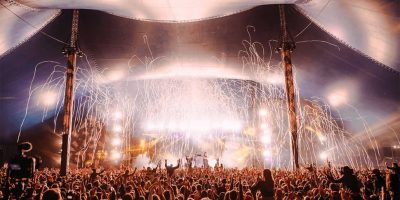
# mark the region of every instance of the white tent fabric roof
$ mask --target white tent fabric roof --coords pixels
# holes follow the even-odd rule
[[[311,20],[336,38],[354,49],[375,60],[400,72],[400,61],[398,54],[400,47],[400,21],[390,9],[390,6],[384,1],[360,0],[318,0],[302,5],[297,5],[304,15],[308,16]]]
[[[0,8],[0,56],[4,55],[24,42],[34,35],[55,18],[60,14],[60,10],[54,9],[35,9],[19,4],[11,2],[7,2],[3,0],[0,0],[2,5]]]
[[[295,4],[300,11],[323,29],[344,43],[368,57],[395,70],[400,71],[400,60],[396,54],[400,49],[400,37],[399,18],[390,7],[386,1],[368,0],[260,0],[205,0],[201,1],[193,0],[89,0],[82,1],[74,0],[21,0],[17,2],[0,0],[2,7],[0,7],[0,26],[2,30],[0,34],[0,55],[3,55],[28,39],[58,15],[61,9],[91,9],[103,11],[120,16],[139,20],[173,22],[184,22],[202,20],[224,16],[240,12],[260,5],[285,3],[286,4]]]

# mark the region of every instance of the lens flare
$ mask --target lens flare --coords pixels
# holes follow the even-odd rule
[[[348,101],[348,91],[343,88],[342,88],[331,92],[327,97],[330,104],[331,105],[335,107],[337,107],[347,103]]]
[[[112,145],[115,146],[119,146],[122,142],[120,138],[114,138],[112,141]]]
[[[43,106],[47,107],[55,105],[58,99],[57,99],[58,97],[57,92],[49,90],[45,91],[43,91],[40,95],[40,102]]]
[[[122,157],[122,156],[121,152],[114,150],[116,151],[112,151],[111,154],[111,160],[116,161],[120,160]]]
[[[119,133],[122,131],[122,127],[119,125],[114,125],[113,130],[114,132]]]
[[[322,152],[319,154],[319,158],[322,160],[327,160],[329,155],[327,152]]]
[[[114,119],[117,119],[115,120],[121,119],[123,115],[122,116],[122,112],[118,111],[116,111],[113,115]]]
[[[259,115],[263,117],[265,117],[267,115],[267,111],[264,109],[260,109],[259,111]]]

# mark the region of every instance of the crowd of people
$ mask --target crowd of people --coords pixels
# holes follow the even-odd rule
[[[345,200],[356,199],[376,200],[381,199],[400,200],[400,169],[396,162],[386,169],[360,170],[354,170],[349,167],[333,167],[329,165],[317,168],[314,164],[295,171],[280,169],[262,169],[258,168],[226,169],[219,167],[215,169],[210,167],[192,168],[180,166],[180,161],[176,166],[168,165],[166,160],[164,165],[158,164],[156,168],[149,167],[141,169],[121,167],[117,169],[71,169],[67,176],[60,176],[58,170],[45,168],[36,170],[32,178],[15,179],[7,177],[7,170],[4,166],[0,172],[2,189],[0,195],[0,199],[41,199],[45,200],[52,199],[89,199],[93,200],[100,199],[146,200],[184,200],[188,199],[195,200],[217,199],[226,200],[250,200],[261,199],[292,200],[302,199],[306,200],[323,199],[341,199]]]

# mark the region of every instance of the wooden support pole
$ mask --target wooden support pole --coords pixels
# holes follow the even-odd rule
[[[70,149],[70,144],[72,129],[73,106],[74,94],[74,85],[76,69],[76,61],[77,55],[79,51],[77,47],[78,20],[79,16],[79,11],[74,9],[73,13],[72,26],[71,37],[69,46],[65,47],[64,52],[67,56],[68,60],[67,64],[66,81],[65,91],[64,108],[63,124],[62,143],[61,164],[60,173],[61,176],[66,176],[68,172],[69,167]]]
[[[291,154],[292,166],[293,170],[299,169],[299,164],[298,159],[299,155],[298,151],[297,130],[297,125],[296,104],[295,93],[293,72],[292,65],[291,56],[291,52],[294,50],[295,46],[293,41],[289,40],[286,24],[285,15],[285,9],[284,5],[279,5],[280,23],[281,38],[279,50],[281,55],[282,65],[284,69],[285,75],[285,82],[287,98],[288,111],[290,132],[291,134]]]

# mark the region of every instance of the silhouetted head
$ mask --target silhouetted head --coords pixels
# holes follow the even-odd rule
[[[349,175],[353,174],[353,170],[348,166],[344,166],[343,168],[342,166],[341,173],[344,175]]]
[[[62,200],[62,197],[59,189],[55,188],[51,189],[50,189],[43,193],[43,195],[42,199],[45,200]]]
[[[272,174],[270,170],[268,169],[264,169],[263,174],[265,180],[272,180]]]
[[[378,169],[373,169],[372,172],[374,175],[380,176],[380,170]]]

